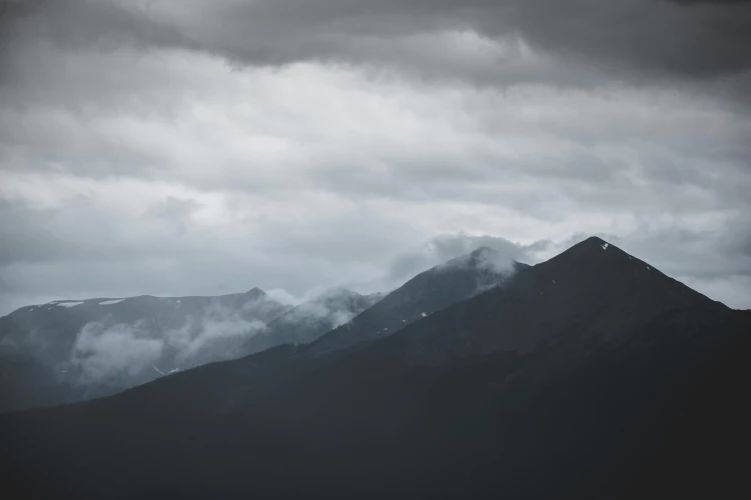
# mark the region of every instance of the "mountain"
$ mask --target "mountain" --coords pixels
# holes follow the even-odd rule
[[[264,397],[282,385],[279,381],[305,375],[309,370],[345,356],[352,350],[387,337],[443,308],[510,282],[518,271],[528,269],[529,265],[505,260],[496,250],[483,247],[422,272],[385,296],[366,299],[375,300],[375,304],[343,325],[332,330],[322,336],[314,330],[304,335],[320,338],[308,344],[290,342],[286,346],[277,341],[271,344],[274,348],[249,356],[238,362],[212,364],[200,373],[190,372],[169,377],[164,386],[149,386],[145,393],[155,389],[161,393],[157,398],[169,402],[168,406],[178,413],[187,404],[186,411],[207,409],[211,413],[230,409],[239,401],[251,406],[257,397]],[[262,333],[251,339],[245,349],[256,349],[268,338],[289,335],[286,323],[301,321],[306,325],[310,305],[303,304],[299,311],[292,310],[271,323],[268,330],[269,337]],[[341,297],[354,298],[353,292],[334,292],[327,301],[325,294],[311,304],[329,303],[342,304]],[[206,390],[196,391],[191,384],[195,375]],[[237,384],[223,382],[224,376],[243,379]]]
[[[265,330],[247,340],[242,350],[245,354],[250,354],[283,344],[307,344],[333,329],[350,321],[353,317],[370,308],[383,298],[382,293],[364,295],[342,288],[335,288],[327,291],[293,308],[271,321]]]
[[[419,274],[385,297],[380,301],[349,322],[321,337],[310,346],[309,351],[320,354],[346,348],[367,341],[390,335],[415,321],[431,314],[454,303],[467,299],[502,283],[516,272],[529,266],[524,264],[507,260],[497,251],[487,247],[482,247],[472,252],[450,260]]]
[[[529,353],[564,340],[574,332],[584,340],[594,339],[598,342],[616,344],[666,311],[695,307],[708,304],[724,307],[599,238],[590,238],[559,255],[518,274],[507,286],[494,289],[472,301],[461,303],[424,321],[407,336],[401,336],[402,344],[396,348],[402,357],[409,355],[427,362],[438,362],[449,357],[463,357],[501,351]]]
[[[495,250],[482,248],[421,273],[384,298],[378,294],[364,296],[345,289],[330,290],[294,308],[289,308],[270,299],[262,290],[255,288],[245,293],[211,297],[162,298],[143,296],[124,299],[93,299],[82,301],[58,301],[43,305],[22,308],[0,319],[0,382],[4,395],[0,400],[0,412],[84,400],[111,394],[183,370],[211,362],[235,358],[282,344],[313,344],[305,348],[306,355],[315,356],[347,347],[395,332],[415,320],[502,282],[507,276],[527,265],[504,261]]]
[[[649,498],[749,496],[745,469],[751,412],[744,398],[750,375],[746,358],[751,346],[751,312],[733,310],[696,292],[603,240],[591,238],[546,262],[516,271],[500,285],[416,319],[396,333],[314,353],[304,346],[281,346],[242,359],[212,364],[161,379],[109,398],[57,408],[0,416],[5,452],[0,457],[7,479],[25,498],[73,494],[83,498],[244,497],[328,497]]]
[[[105,395],[152,380],[168,373],[213,361],[235,357],[247,338],[265,329],[267,323],[284,313],[288,308],[270,298],[260,289],[254,288],[244,293],[207,297],[196,296],[165,298],[146,296],[114,299],[62,300],[40,305],[24,307],[0,319],[0,411],[61,403]]]

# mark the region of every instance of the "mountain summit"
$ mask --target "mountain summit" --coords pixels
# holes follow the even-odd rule
[[[506,259],[497,251],[487,247],[482,247],[470,253],[455,258],[419,274],[386,296],[376,304],[349,322],[321,337],[309,347],[310,351],[319,354],[346,348],[363,342],[380,338],[394,333],[412,323],[452,304],[469,298],[506,282],[518,271],[525,269],[528,265]]]
[[[670,311],[702,306],[728,309],[722,304],[715,302],[602,239],[593,237],[544,262],[518,273],[505,286],[492,289],[475,298],[442,310],[399,335],[400,346],[394,348],[403,359],[409,351],[416,357],[424,360],[463,356],[474,356],[497,352],[527,353],[568,339],[572,334],[581,341],[614,342],[621,341]]]

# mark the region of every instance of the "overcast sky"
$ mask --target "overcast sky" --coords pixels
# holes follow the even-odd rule
[[[716,299],[735,307],[751,308],[751,2],[684,0],[92,0],[0,1],[0,312],[55,299],[99,296],[217,294],[259,287],[299,296],[340,284],[365,292],[388,288],[431,264],[485,243],[532,264],[591,234],[601,236]]]

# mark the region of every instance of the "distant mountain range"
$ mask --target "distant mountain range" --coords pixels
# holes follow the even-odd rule
[[[291,498],[334,497],[357,498],[624,498],[747,497],[746,474],[750,411],[744,397],[750,376],[747,359],[751,343],[751,312],[733,310],[702,295],[601,239],[590,238],[538,266],[499,262],[486,248],[418,275],[338,328],[310,340],[298,330],[288,338],[309,340],[281,345],[241,358],[186,370],[109,397],[77,404],[0,416],[4,447],[0,464],[11,486],[21,497],[74,496],[81,498]]]
[[[24,307],[0,319],[0,411],[71,402],[112,394],[175,372],[215,361],[237,358],[282,343],[308,342],[357,315],[378,299],[379,295],[365,296],[343,289],[330,290],[294,308],[278,303],[257,287],[245,293],[204,297],[199,296],[166,298],[147,296],[115,299],[63,300],[41,305]]]
[[[79,401],[109,395],[176,372],[212,362],[237,358],[283,344],[308,344],[331,330],[315,347],[316,351],[333,350],[393,332],[421,317],[497,284],[516,267],[499,263],[500,256],[491,249],[483,248],[422,273],[385,297],[381,294],[362,295],[343,288],[330,289],[295,307],[286,306],[274,300],[257,287],[240,294],[164,298],[149,296],[113,299],[65,300],[21,308],[0,319],[0,412]]]

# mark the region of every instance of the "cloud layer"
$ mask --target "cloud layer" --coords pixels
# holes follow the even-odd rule
[[[600,234],[713,297],[738,307],[751,307],[751,152],[749,108],[751,5],[747,2],[640,0],[555,2],[550,0],[365,2],[340,0],[174,1],[63,0],[2,2],[0,93],[0,310],[64,297],[209,294],[248,289],[250,285],[283,289],[298,297],[317,287],[348,285],[367,292],[390,287],[416,270],[486,240],[514,242],[519,260],[535,261],[587,234]]]

